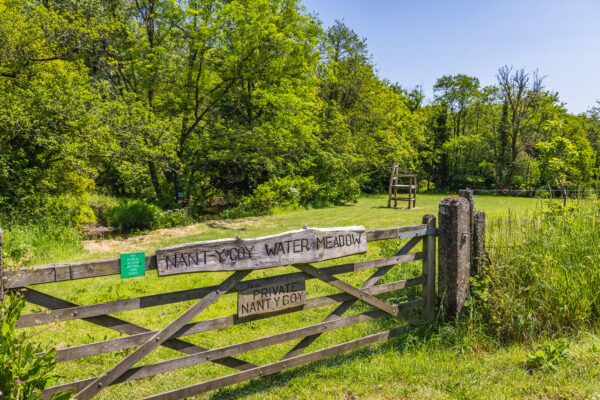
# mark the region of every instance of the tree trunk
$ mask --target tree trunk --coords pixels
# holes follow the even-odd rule
[[[566,207],[567,205],[567,193],[566,188],[559,175],[557,173],[557,180],[561,188],[563,200],[563,207]]]
[[[149,161],[148,164],[150,174],[152,183],[158,200],[161,201],[162,199],[162,195],[158,178],[155,165],[153,161]]]

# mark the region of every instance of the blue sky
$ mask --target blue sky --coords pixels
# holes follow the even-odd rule
[[[558,92],[570,112],[577,113],[584,112],[600,100],[600,0],[543,0],[472,1],[448,0],[444,1],[370,0],[302,0],[307,10],[316,12],[326,28],[339,18],[366,40],[380,76],[409,88],[421,83],[427,96],[431,98],[434,81],[443,75],[462,73],[478,77],[483,85],[493,84],[498,67],[506,64],[529,70],[538,69],[541,75],[545,75],[545,88]]]

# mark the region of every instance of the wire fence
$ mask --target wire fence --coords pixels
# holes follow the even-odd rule
[[[523,197],[555,198],[561,198],[566,193],[568,198],[598,198],[600,193],[600,189],[584,188],[586,189],[568,189],[563,191],[562,189],[470,189],[474,194],[478,194],[485,195],[485,194],[506,196]]]
[[[496,252],[502,249],[508,249],[515,248],[527,241],[531,234],[541,229],[546,229],[550,226],[554,226],[562,224],[568,224],[569,222],[565,215],[546,215],[542,216],[536,216],[529,218],[521,218],[491,219],[486,221],[486,246],[491,253]],[[598,225],[600,217],[597,215],[580,215],[576,218],[588,219],[591,229],[595,229]]]

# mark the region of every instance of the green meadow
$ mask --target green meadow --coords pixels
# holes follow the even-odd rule
[[[198,396],[202,399],[369,399],[478,398],[585,399],[600,395],[600,336],[595,332],[598,313],[597,296],[600,280],[593,270],[598,261],[597,223],[586,218],[598,208],[592,203],[573,202],[574,209],[582,211],[534,226],[522,225],[510,228],[522,233],[518,244],[505,242],[497,227],[490,231],[492,267],[484,279],[476,282],[463,319],[449,325],[428,324],[389,341],[288,370],[276,376],[257,380]],[[161,247],[193,241],[240,236],[250,238],[301,228],[304,224],[317,227],[364,225],[367,229],[420,223],[424,214],[437,214],[438,203],[444,195],[418,195],[417,209],[387,209],[387,196],[364,196],[355,205],[317,209],[281,210],[267,216],[228,220],[215,220],[184,227],[84,242],[78,250],[67,250],[62,254],[31,257],[40,263],[48,263],[112,257],[124,252],[143,251],[150,253]],[[145,277],[126,279],[106,277],[35,286],[39,290],[78,304],[89,304],[217,284],[229,273],[202,273],[158,278],[152,270]],[[279,316],[182,338],[207,348],[216,348],[294,329],[320,322],[336,307],[328,306]],[[229,374],[235,371],[210,362],[107,388],[100,393],[99,399],[138,398]],[[46,347],[61,348],[119,337],[119,333],[81,321],[69,321],[22,330],[23,334]],[[540,199],[475,196],[476,208],[485,212],[488,220],[541,216],[548,208],[548,203]],[[133,350],[128,349],[59,364],[57,384],[102,374]],[[323,334],[307,351],[312,351],[404,324],[390,317],[355,325]],[[151,329],[160,329],[192,305],[192,301],[113,314],[120,318]],[[296,340],[239,355],[244,360],[259,364],[277,361],[296,344]],[[236,294],[224,296],[193,321],[236,314]],[[344,262],[388,256],[401,247],[402,241],[370,242],[367,254],[345,258]],[[400,280],[420,275],[421,262],[396,265],[381,282]],[[389,302],[401,302],[420,297],[420,288],[410,288],[381,296]],[[181,354],[161,347],[141,361],[140,365],[176,357]],[[316,297],[336,292],[325,284],[308,280],[307,297]],[[373,271],[341,275],[348,282],[359,286]],[[247,279],[293,271],[291,267],[252,272]],[[369,307],[358,302],[346,315],[367,311]],[[563,301],[556,299],[574,289],[582,294]],[[28,306],[28,311],[42,311],[40,307]],[[335,259],[317,265],[336,265]],[[5,234],[9,241],[11,232],[9,226]],[[580,255],[576,268],[570,265]],[[557,355],[557,346],[565,350]],[[582,267],[590,274],[581,275]]]

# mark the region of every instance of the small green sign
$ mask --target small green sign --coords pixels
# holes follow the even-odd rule
[[[144,276],[145,274],[145,255],[142,251],[138,253],[128,253],[120,255],[120,270],[121,278],[126,278]]]

